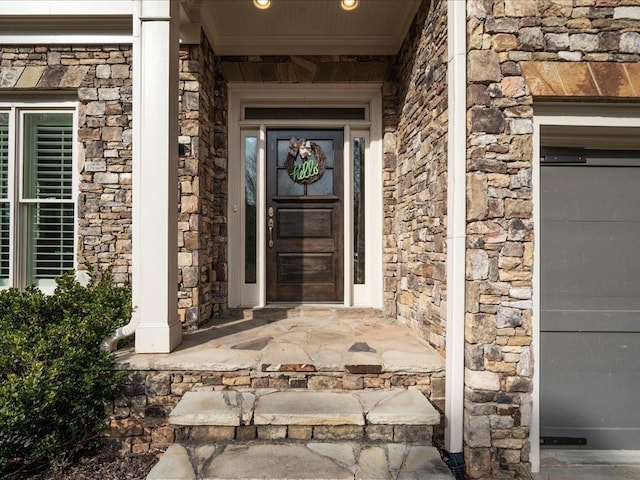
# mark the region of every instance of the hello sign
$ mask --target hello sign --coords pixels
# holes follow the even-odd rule
[[[288,149],[288,154],[285,162],[285,166],[291,179],[295,182],[301,184],[311,184],[316,182],[323,176],[326,166],[326,156],[322,148],[314,142],[309,141],[293,137],[290,142]]]

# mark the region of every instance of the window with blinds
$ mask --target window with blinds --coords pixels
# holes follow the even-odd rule
[[[45,289],[55,287],[55,277],[74,267],[74,245],[75,203],[73,197],[73,111],[54,110],[48,111],[14,107],[0,112],[0,286],[22,286],[33,284]]]
[[[26,206],[27,282],[41,286],[51,284],[55,277],[67,270],[73,268],[74,224],[73,218],[74,208],[72,197],[72,117],[71,113],[24,113],[24,127],[23,188],[22,201]]]

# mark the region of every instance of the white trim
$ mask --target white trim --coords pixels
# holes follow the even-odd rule
[[[459,453],[463,451],[464,388],[465,297],[466,213],[466,8],[466,2],[447,2],[448,30],[448,110],[449,114],[447,172],[447,285],[445,409],[445,449],[451,453]]]
[[[372,243],[367,242],[365,252],[365,284],[353,284],[353,306],[369,306],[373,303],[370,294],[370,290],[377,291],[382,291],[382,284],[383,272],[378,268],[380,263],[374,253],[382,251],[382,245],[378,243],[380,238],[375,230],[383,221],[383,216],[373,221],[367,221],[371,212],[382,211],[381,201],[383,197],[377,193],[383,190],[380,181],[382,176],[377,174],[382,171],[382,165],[375,161],[369,162],[369,152],[371,151],[370,130],[351,130],[351,146],[355,138],[363,138],[365,147],[365,186],[374,188],[365,188],[365,205],[374,207],[365,209],[365,239],[373,235]],[[353,236],[350,241],[351,248],[350,253],[352,260],[349,264],[353,273]],[[382,308],[383,304],[381,300],[379,304],[374,304],[374,308]],[[349,228],[353,228],[353,217]],[[350,163],[353,170],[353,156]],[[354,206],[351,206],[351,214]],[[356,277],[352,273],[352,279]],[[353,198],[353,191],[350,196]]]
[[[26,45],[41,44],[63,45],[68,44],[133,44],[133,36],[117,34],[112,35],[104,34],[97,34],[93,35],[87,34],[81,34],[75,35],[71,34],[59,35],[50,35],[28,34],[24,35],[18,34],[13,34],[9,35],[0,35],[0,45],[9,45],[22,44]]]
[[[263,123],[260,128],[258,147],[258,160],[257,171],[258,181],[257,190],[258,194],[257,205],[257,226],[263,226],[267,224],[266,200],[266,186],[267,178],[266,163],[266,151],[267,147],[266,132],[266,127]],[[258,243],[257,256],[257,279],[260,280],[258,294],[258,306],[263,307],[266,305],[266,282],[267,276],[265,259],[267,254],[266,249],[266,229],[258,227],[257,239]]]
[[[540,204],[540,148],[543,142],[541,131],[541,126],[563,126],[640,128],[640,111],[637,105],[558,103],[560,104],[542,103],[534,106],[534,122],[532,168],[533,219],[534,227],[533,291],[532,301],[533,307],[533,316],[532,320],[533,328],[533,356],[536,362],[540,360],[540,281],[540,223],[541,219]],[[530,459],[532,467],[532,472],[539,472],[540,468],[540,367],[536,364],[533,375],[532,422],[530,429]]]
[[[383,303],[382,280],[382,230],[383,226],[382,187],[382,110],[381,85],[375,84],[290,85],[274,84],[229,83],[229,160],[228,165],[229,193],[227,206],[229,241],[229,290],[228,295],[229,307],[250,306],[264,307],[266,303],[266,253],[264,228],[258,228],[257,275],[259,285],[257,299],[254,293],[250,296],[242,283],[243,261],[241,241],[242,237],[242,217],[240,205],[244,202],[241,176],[244,168],[240,145],[243,131],[260,128],[258,170],[258,190],[257,221],[259,226],[266,223],[265,197],[266,193],[266,127],[320,128],[324,127],[341,128],[345,130],[344,145],[345,165],[344,182],[352,178],[350,157],[351,147],[350,129],[369,130],[372,141],[367,144],[368,178],[369,194],[371,195],[370,212],[380,212],[367,225],[367,273],[366,294],[359,293],[359,302],[365,302],[368,307],[381,308]],[[259,122],[243,120],[243,109],[247,106],[301,106],[352,106],[363,107],[371,120],[361,121],[333,120],[299,120]],[[355,304],[351,269],[352,242],[351,225],[347,224],[351,202],[348,197],[352,189],[351,183],[345,183],[344,193],[345,199],[344,238],[345,268],[344,305],[349,306]]]
[[[0,1],[0,15],[5,16],[68,16],[72,15],[77,16],[113,16],[132,15],[134,10],[134,0],[128,0],[109,1],[97,0],[57,0],[53,1],[31,0],[22,0],[18,1]]]
[[[246,203],[244,199],[246,187],[245,163],[246,155],[246,138],[256,138],[256,240],[256,282],[252,284],[246,283],[245,272],[245,267],[240,270],[239,280],[240,302],[244,305],[256,305],[260,304],[260,295],[259,288],[261,275],[258,271],[258,265],[257,258],[259,254],[258,234],[258,230],[257,226],[264,224],[258,222],[259,213],[262,201],[258,193],[259,177],[259,170],[262,170],[261,166],[260,157],[261,152],[260,145],[260,130],[242,130],[240,142],[241,158],[241,167],[238,171],[239,175],[238,181],[240,185],[240,200],[239,204],[234,203],[231,207],[234,214],[239,213],[240,216],[238,224],[239,228],[236,233],[238,239],[239,253],[239,258],[234,260],[237,264],[245,266],[244,259],[246,259],[246,234]]]
[[[346,307],[353,305],[353,295],[354,291],[353,278],[353,190],[353,172],[352,139],[350,124],[344,127],[343,145],[343,227],[343,270],[344,292],[343,302]]]

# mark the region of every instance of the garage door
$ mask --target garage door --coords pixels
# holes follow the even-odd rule
[[[557,150],[541,152],[541,293],[541,346],[540,373],[541,443],[547,445],[580,444],[599,449],[640,449],[640,152],[567,151]]]

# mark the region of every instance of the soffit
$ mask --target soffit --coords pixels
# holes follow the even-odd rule
[[[187,21],[192,27],[200,23],[217,55],[390,55],[397,54],[422,0],[361,0],[357,9],[348,12],[341,9],[339,0],[273,0],[271,8],[264,10],[257,9],[251,0],[216,0],[212,1],[188,0],[182,3],[183,31],[188,31]]]

